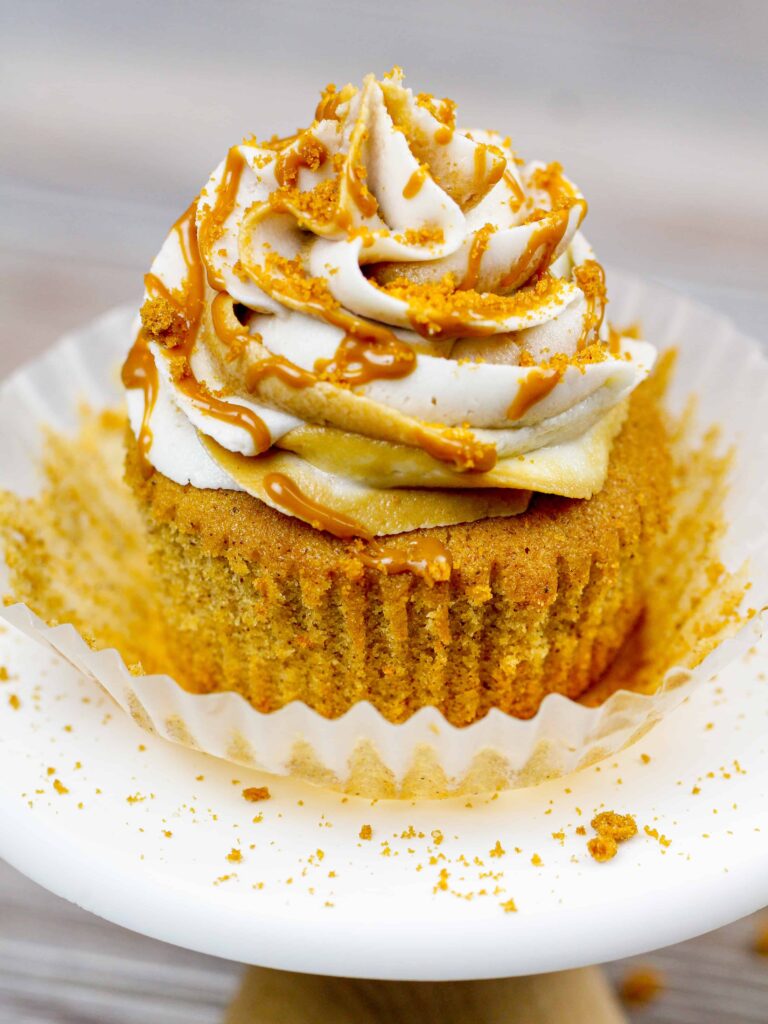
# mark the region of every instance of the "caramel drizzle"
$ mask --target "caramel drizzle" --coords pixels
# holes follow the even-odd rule
[[[542,274],[552,262],[555,252],[565,236],[569,222],[569,210],[561,210],[547,218],[541,225],[532,232],[525,249],[500,281],[499,288],[503,291],[515,290],[536,274]]]
[[[306,388],[318,383],[315,375],[293,363],[281,356],[271,355],[252,364],[246,372],[246,388],[251,392],[256,391],[260,382],[269,377],[276,377],[283,383],[294,388]]]
[[[474,153],[474,181],[476,188],[480,188],[485,180],[486,174],[487,150],[485,146],[481,145],[476,145]]]
[[[205,266],[209,285],[216,291],[223,291],[226,285],[219,272],[213,266],[211,254],[212,247],[220,236],[225,222],[233,211],[241,178],[247,162],[236,147],[232,147],[228,152],[221,180],[216,190],[216,198],[212,209],[204,212],[198,229],[196,246]]]
[[[121,379],[125,389],[142,389],[144,396],[144,408],[142,420],[137,440],[140,466],[145,478],[150,476],[153,470],[148,456],[154,439],[150,425],[151,415],[158,397],[159,381],[158,373],[153,356],[146,343],[140,344],[137,337],[121,370]],[[143,337],[140,331],[139,338]]]
[[[496,231],[496,227],[488,222],[476,232],[469,253],[466,273],[456,288],[463,290],[474,289],[477,284],[482,258],[488,246],[491,235]]]
[[[410,572],[423,577],[429,584],[450,579],[452,565],[450,553],[438,539],[429,537],[408,538],[401,544],[385,543],[378,540],[356,520],[330,509],[309,496],[289,477],[282,473],[275,472],[265,475],[263,482],[265,492],[279,506],[316,529],[325,531],[340,539],[360,538],[369,544],[368,550],[359,553],[360,560],[366,565],[389,575]]]
[[[427,536],[407,538],[401,543],[386,543],[376,540],[371,541],[367,551],[361,552],[359,556],[365,565],[378,570],[387,575],[392,575],[409,572],[424,578],[429,585],[449,580],[452,572],[452,561],[450,553],[444,544],[435,538]]]
[[[456,128],[453,125],[443,124],[436,129],[434,133],[434,138],[435,142],[441,145],[446,145],[451,142]]]
[[[245,430],[251,437],[257,452],[262,452],[271,446],[271,436],[266,426],[253,410],[223,401],[197,380],[191,367],[190,359],[197,335],[204,305],[205,273],[195,221],[197,203],[193,203],[174,225],[173,230],[177,235],[186,269],[184,283],[180,290],[170,290],[155,274],[145,275],[145,288],[150,297],[159,297],[170,303],[187,325],[181,344],[171,350],[170,355],[177,363],[179,369],[174,372],[174,384],[202,412],[220,421]],[[125,387],[139,386],[144,393],[144,414],[138,440],[143,472],[148,476],[153,470],[147,458],[153,438],[149,425],[158,394],[158,377],[146,330],[142,326],[121,372]],[[148,369],[150,360],[155,370]]]
[[[594,260],[587,260],[582,264],[574,268],[573,273],[574,278],[582,290],[587,300],[587,309],[584,316],[582,330],[577,345],[578,350],[583,349],[589,343],[591,335],[597,337],[603,322],[607,300],[607,292],[605,272],[601,264]]]
[[[562,378],[564,369],[557,369],[549,375],[541,373],[538,369],[534,369],[520,382],[517,394],[507,411],[507,418],[511,420],[517,420],[526,414],[530,408],[551,393]]]
[[[294,187],[298,181],[300,169],[305,168],[316,170],[325,164],[328,158],[328,151],[324,144],[309,132],[304,132],[300,137],[298,143],[295,147],[282,151],[276,162],[275,169],[275,177],[280,187],[287,188]]]
[[[355,335],[349,333],[342,339],[332,360],[316,360],[315,371],[325,379],[354,386],[363,385],[379,379],[400,379],[412,373],[416,364],[416,355],[412,347],[392,334],[384,341],[365,342]]]
[[[469,431],[458,428],[447,428],[439,433],[432,433],[420,427],[417,431],[418,445],[428,454],[440,461],[451,462],[462,471],[488,472],[495,466],[497,459],[497,452],[494,445],[481,442]]]
[[[504,170],[503,175],[504,180],[513,194],[509,202],[512,212],[517,212],[521,207],[526,199],[524,191],[514,175],[508,170]]]
[[[356,91],[351,85],[344,86],[341,90],[337,90],[333,83],[330,83],[323,92],[315,110],[315,121],[328,120],[339,120],[338,112],[338,107],[343,103],[350,99]]]
[[[415,197],[421,189],[428,173],[428,169],[426,165],[422,164],[412,173],[408,181],[402,190],[402,194],[405,199],[410,199]]]
[[[347,164],[345,176],[348,193],[362,215],[367,218],[372,217],[378,208],[378,202],[374,195],[370,192],[365,182],[365,168],[359,164],[353,164],[350,159]]]
[[[359,524],[351,518],[327,508],[305,494],[291,478],[281,473],[268,473],[263,480],[263,486],[268,496],[277,504],[293,515],[307,522],[315,529],[324,530],[341,539],[347,539],[355,536],[370,540],[370,534]]]

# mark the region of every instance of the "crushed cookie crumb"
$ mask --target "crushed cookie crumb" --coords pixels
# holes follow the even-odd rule
[[[598,834],[609,835],[618,843],[624,842],[637,834],[637,825],[632,815],[622,815],[612,811],[606,811],[595,816],[591,822],[591,826]]]
[[[497,840],[494,847],[489,851],[489,857],[500,858],[506,854],[506,850],[502,846],[499,840]]]
[[[56,792],[60,795],[65,795],[69,793],[69,789],[58,779],[54,779],[53,783],[53,787]]]
[[[365,824],[361,826],[359,833],[359,838],[362,840],[371,840],[373,836],[373,832],[372,828],[370,824]]]
[[[226,859],[233,863],[238,863],[242,861],[242,854],[240,850],[236,848],[232,848]]]
[[[249,802],[258,802],[270,799],[271,795],[269,788],[265,786],[261,787],[250,787],[243,790],[242,793],[243,798]]]
[[[600,835],[590,839],[587,844],[588,851],[595,861],[599,863],[606,862],[611,859],[616,855],[618,849],[616,840],[609,835]]]
[[[515,903],[514,899],[511,898],[501,903],[500,902],[500,906],[505,913],[512,913],[517,912],[518,909]]]

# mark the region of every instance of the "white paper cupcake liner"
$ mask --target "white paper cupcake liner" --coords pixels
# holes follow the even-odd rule
[[[102,686],[141,726],[170,740],[276,774],[298,774],[320,783],[380,795],[431,795],[527,785],[583,767],[614,753],[637,739],[684,700],[692,684],[712,677],[756,642],[763,622],[760,614],[713,651],[694,671],[672,669],[655,695],[616,692],[597,708],[587,708],[556,694],[548,695],[534,719],[522,721],[495,710],[479,722],[459,729],[449,724],[435,708],[423,708],[403,724],[392,724],[368,703],[357,704],[340,719],[329,721],[298,701],[270,714],[259,713],[236,693],[188,694],[167,675],[133,676],[116,650],[92,651],[72,625],[49,627],[22,604],[0,609],[0,615],[27,635],[48,646]],[[682,413],[692,395],[698,399],[697,430],[719,425],[724,447],[736,449],[724,511],[727,527],[718,554],[729,572],[747,565],[751,586],[744,604],[760,610],[768,604],[768,534],[763,525],[768,502],[768,361],[756,343],[715,312],[659,287],[612,272],[610,316],[616,325],[642,321],[644,335],[661,349],[674,346],[680,355],[666,401],[673,415]],[[78,409],[86,398],[91,409],[112,408],[122,400],[117,370],[130,341],[134,310],[118,308],[81,331],[67,335],[44,356],[15,373],[0,387],[0,436],[3,442],[0,488],[28,498],[40,487],[38,468],[43,442],[42,424],[65,432],[78,429]],[[4,564],[0,561],[0,588],[7,590]]]

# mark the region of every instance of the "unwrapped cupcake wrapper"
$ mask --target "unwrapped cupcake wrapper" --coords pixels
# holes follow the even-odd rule
[[[140,726],[169,740],[278,775],[295,774],[321,784],[377,796],[431,796],[528,785],[595,763],[636,741],[685,699],[694,683],[709,679],[747,651],[759,637],[763,616],[758,614],[711,652],[695,670],[671,669],[653,696],[619,690],[598,707],[585,707],[555,693],[546,697],[534,718],[521,721],[496,710],[472,725],[455,728],[434,708],[422,708],[403,724],[391,724],[370,703],[359,703],[337,720],[327,720],[299,701],[271,713],[261,713],[233,692],[200,695],[186,692],[167,675],[133,676],[116,650],[93,651],[71,625],[46,626],[27,606],[16,604],[0,609],[0,616],[30,637],[48,646],[87,676],[97,681]],[[697,402],[696,431],[719,425],[723,447],[735,449],[724,513],[727,527],[718,554],[727,569],[734,573],[747,564],[750,586],[743,606],[760,610],[768,604],[768,533],[763,526],[768,499],[768,361],[757,344],[721,316],[674,293],[613,271],[610,316],[617,325],[641,321],[644,335],[661,349],[675,347],[679,356],[665,402],[673,416],[680,416],[694,395]],[[83,399],[93,408],[112,408],[123,400],[116,367],[129,346],[134,310],[117,309],[81,331],[66,336],[43,357],[14,374],[0,389],[0,435],[5,440],[0,487],[26,498],[39,490],[38,466],[43,444],[43,425],[74,433]]]

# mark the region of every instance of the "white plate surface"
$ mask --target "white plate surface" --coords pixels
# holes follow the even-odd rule
[[[397,979],[469,979],[550,971],[626,956],[682,940],[735,919],[768,903],[768,646],[705,686],[640,743],[617,758],[565,779],[491,798],[413,804],[362,800],[259,774],[169,744],[142,732],[93,683],[11,628],[0,627],[0,663],[12,677],[0,685],[0,855],[36,882],[98,915],[149,936],[230,959],[297,971]],[[604,808],[633,813],[642,829],[609,864],[594,863],[576,829]],[[242,788],[268,784],[273,798],[258,805],[244,801]],[[672,841],[667,848],[641,831],[646,823]],[[373,839],[359,840],[362,825],[372,825]],[[511,897],[519,910],[507,913],[500,905]],[[239,863],[227,859],[233,848],[242,852]],[[498,840],[504,854],[490,856]],[[56,792],[55,779],[69,792]]]

